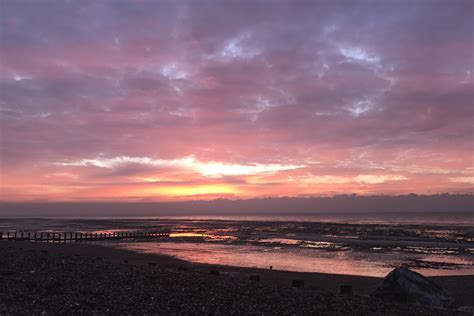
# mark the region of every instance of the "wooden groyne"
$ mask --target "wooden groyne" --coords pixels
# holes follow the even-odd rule
[[[0,232],[0,240],[24,241],[41,242],[64,242],[87,241],[122,239],[158,239],[167,238],[170,236],[170,232],[157,231],[135,231],[131,232],[123,232],[101,233],[68,232]]]

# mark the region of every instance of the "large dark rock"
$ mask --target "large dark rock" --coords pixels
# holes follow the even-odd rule
[[[403,267],[395,269],[388,274],[382,283],[372,294],[372,296],[399,302],[404,303],[448,308],[453,306],[454,300],[452,296],[444,289],[422,275]]]

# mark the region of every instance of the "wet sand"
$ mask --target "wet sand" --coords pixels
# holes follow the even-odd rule
[[[141,309],[139,313],[147,311],[178,313],[198,313],[200,307],[202,313],[218,314],[228,310],[222,306],[231,306],[234,313],[270,313],[274,312],[303,314],[307,313],[364,314],[403,314],[450,313],[445,311],[400,305],[365,297],[369,293],[381,282],[380,278],[354,276],[331,274],[291,272],[262,269],[214,266],[186,262],[170,257],[153,254],[141,254],[99,245],[78,243],[56,244],[0,241],[1,281],[2,295],[4,302],[0,302],[0,309],[14,314],[26,312],[30,312],[29,307],[38,306],[48,313],[90,311],[101,313],[110,312],[134,312],[132,307],[121,305],[123,300],[112,300],[112,305],[103,301],[123,296],[123,286],[137,285],[138,289],[132,290],[143,293],[135,298]],[[431,277],[434,281],[452,292],[455,296],[457,305],[474,305],[470,293],[474,293],[474,276]],[[41,295],[41,288],[50,281],[58,287],[69,286],[60,280],[76,279],[78,274],[85,278],[74,281],[96,284],[93,289],[79,289],[80,296],[72,289],[69,297],[66,293],[70,290],[59,291],[52,303]],[[355,295],[350,297],[338,295],[340,285],[353,285]],[[88,293],[94,293],[96,287],[108,287],[99,301],[89,300]],[[291,280],[304,280],[305,288],[300,290],[291,287]],[[166,300],[174,303],[155,303],[155,296],[161,291]],[[256,283],[248,280],[251,274],[260,274],[261,282]],[[161,288],[155,288],[160,282],[168,285],[174,291],[165,291]],[[221,292],[223,288],[233,293],[230,297]],[[219,271],[219,277],[210,273],[211,269]],[[190,297],[194,299],[193,303],[184,304]],[[34,305],[28,305],[25,300],[35,301]],[[47,278],[48,282],[38,282],[37,277],[41,280]],[[149,280],[155,280],[154,284],[148,284]],[[114,270],[118,275],[114,279]],[[34,312],[42,312],[36,308]]]

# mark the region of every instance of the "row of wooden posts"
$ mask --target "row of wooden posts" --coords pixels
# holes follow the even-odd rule
[[[103,240],[108,239],[117,239],[140,238],[169,238],[169,232],[157,231],[144,231],[142,232],[136,231],[134,232],[124,232],[102,233],[93,233],[71,232],[0,232],[0,240],[14,240],[29,241],[52,242],[81,241]]]

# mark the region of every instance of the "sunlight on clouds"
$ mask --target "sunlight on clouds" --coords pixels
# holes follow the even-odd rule
[[[311,175],[307,175],[297,178],[289,178],[290,182],[296,182],[306,184],[345,184],[349,183],[370,184],[379,184],[384,183],[388,181],[394,181],[409,180],[405,177],[400,175],[359,175],[354,177],[340,176],[325,175],[319,176]]]
[[[474,177],[451,177],[453,178],[449,178],[450,183],[451,182],[460,183],[474,184]]]
[[[372,109],[374,105],[373,104],[372,100],[368,99],[366,100],[361,100],[353,102],[351,105],[344,108],[345,109],[350,112],[353,116],[357,117],[367,112]]]
[[[377,184],[384,183],[388,181],[398,181],[407,180],[409,179],[405,177],[400,175],[359,175],[352,179],[358,183],[365,184]]]
[[[77,180],[79,177],[79,175],[72,173],[62,172],[58,172],[60,173],[55,173],[48,175],[44,176],[47,178],[53,178],[68,179]]]
[[[296,165],[266,164],[254,163],[245,165],[239,164],[228,164],[220,162],[202,162],[196,159],[192,156],[176,159],[167,160],[165,159],[154,159],[146,157],[136,157],[118,156],[120,157],[108,158],[84,159],[78,161],[54,163],[57,165],[64,166],[93,166],[112,169],[124,164],[129,164],[133,163],[164,167],[170,167],[193,170],[207,177],[233,176],[240,175],[251,175],[263,173],[271,173],[281,171],[298,169],[306,167],[306,165]]]
[[[199,163],[197,170],[202,174],[206,176],[213,177],[225,175],[229,176],[234,175],[250,175],[262,173],[276,172],[281,171],[287,170],[291,170],[306,167],[302,165],[291,165],[269,164],[258,164],[258,163],[250,165],[228,164],[217,162],[210,162],[208,163]]]
[[[354,47],[344,47],[340,48],[340,50],[341,55],[342,55],[346,58],[353,61],[367,63],[371,64],[375,64],[380,62],[380,58],[378,56],[372,55],[371,55],[364,50],[360,48]]]
[[[252,37],[250,33],[243,33],[227,41],[221,50],[216,54],[209,57],[218,57],[226,59],[247,59],[252,58],[262,53],[263,49],[259,47],[252,46],[250,42]]]
[[[339,176],[324,175],[320,176],[308,175],[309,176],[305,176],[298,179],[291,179],[294,181],[307,184],[340,184],[347,183],[351,181],[351,179],[347,177]]]
[[[185,71],[175,64],[169,64],[164,66],[161,70],[161,74],[165,77],[170,80],[175,80],[186,79],[188,75]]]

